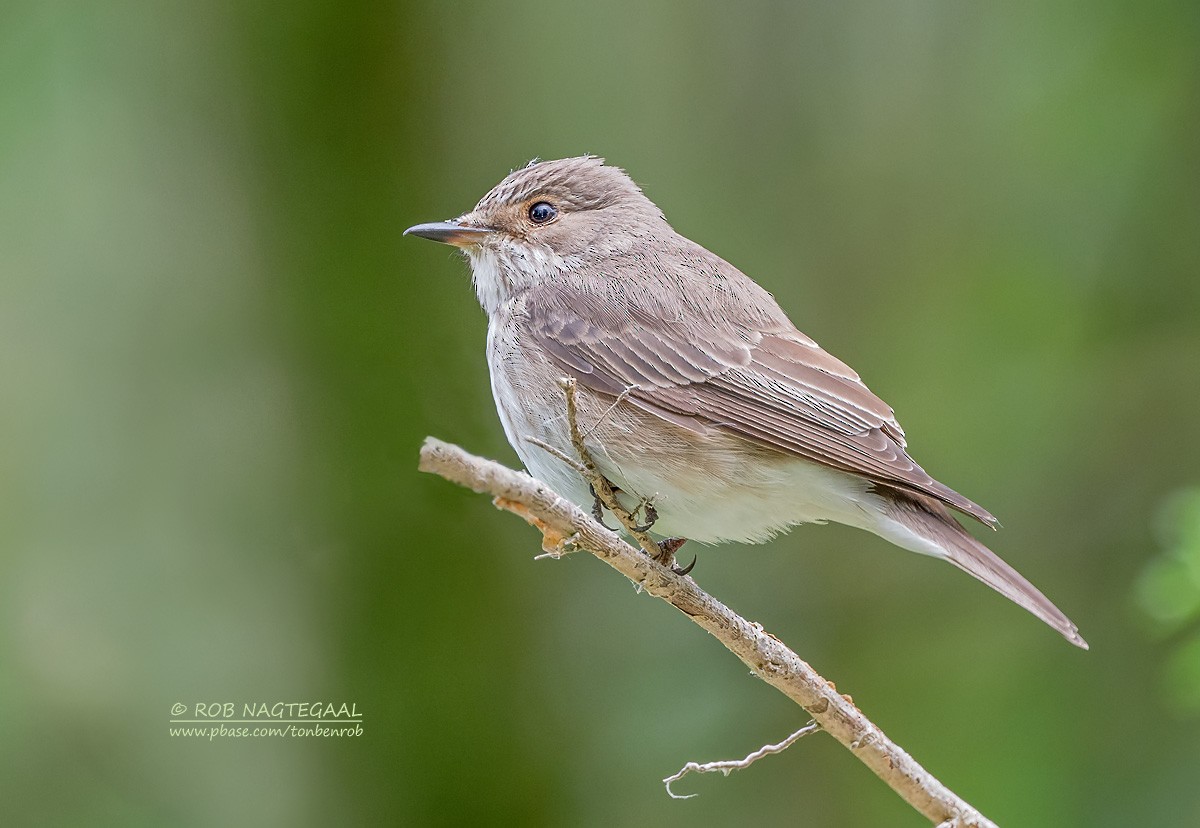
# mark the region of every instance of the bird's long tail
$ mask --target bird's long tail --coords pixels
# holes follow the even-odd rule
[[[1088,650],[1088,644],[1079,634],[1075,624],[1034,586],[1014,569],[966,531],[942,504],[931,499],[905,492],[878,492],[884,502],[885,538],[911,550],[944,558],[1027,610],[1053,628],[1078,647]]]

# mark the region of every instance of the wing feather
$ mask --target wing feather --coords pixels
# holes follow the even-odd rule
[[[671,295],[648,298],[610,283],[608,292],[599,296],[568,280],[539,288],[527,297],[526,310],[530,336],[559,368],[592,390],[613,396],[626,392],[630,404],[696,432],[718,427],[760,444],[866,478],[877,483],[929,495],[992,526],[997,522],[986,510],[933,479],[906,452],[905,436],[890,407],[868,389],[855,372],[793,327],[769,295],[721,260],[711,257],[738,277],[741,290],[757,303],[753,313],[731,318],[728,304],[705,306],[686,298],[675,299],[676,313],[669,312]]]

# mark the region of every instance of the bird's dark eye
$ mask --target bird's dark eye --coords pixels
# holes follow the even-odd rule
[[[530,207],[529,212],[530,220],[536,224],[544,224],[555,218],[559,212],[554,206],[547,202],[543,201],[534,204]]]

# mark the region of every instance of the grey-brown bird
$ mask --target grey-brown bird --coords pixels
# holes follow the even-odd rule
[[[654,500],[656,533],[710,543],[725,541],[762,542],[796,524],[833,521],[871,531],[899,546],[949,561],[1034,614],[1080,648],[1088,647],[1072,622],[1032,584],[968,533],[950,513],[952,508],[994,528],[998,523],[988,511],[931,477],[907,454],[905,435],[890,407],[868,389],[855,372],[795,327],[768,292],[723,259],[677,233],[626,173],[596,157],[585,156],[534,163],[512,173],[482,198],[473,210],[451,221],[417,225],[405,232],[458,246],[469,260],[479,301],[489,317],[487,356],[495,402],[506,436],[531,474],[580,506],[591,506],[593,495],[577,470],[530,441],[530,437],[573,455],[560,378],[576,378],[580,429],[593,460],[633,508],[642,498]]]

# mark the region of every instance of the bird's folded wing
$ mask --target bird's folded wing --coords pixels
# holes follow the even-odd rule
[[[578,296],[540,297],[528,303],[530,334],[557,365],[587,388],[610,395],[626,394],[627,402],[679,425],[701,432],[716,426],[778,450],[880,483],[929,495],[991,526],[997,524],[991,513],[930,477],[905,451],[905,437],[890,407],[868,389],[855,372],[787,323],[756,325],[703,318],[698,325],[650,317],[641,307],[613,307],[612,297]]]

